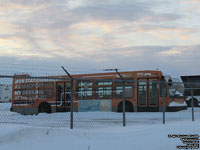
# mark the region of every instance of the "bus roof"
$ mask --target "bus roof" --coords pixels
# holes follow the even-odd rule
[[[162,72],[158,70],[143,70],[141,71],[133,71],[119,72],[122,76],[126,78],[135,76],[162,76]],[[105,78],[109,78],[118,77],[117,73],[114,71],[112,72],[97,73],[83,74],[73,74],[72,76],[75,78],[101,78],[101,77]],[[61,77],[65,77],[68,75],[64,75]]]

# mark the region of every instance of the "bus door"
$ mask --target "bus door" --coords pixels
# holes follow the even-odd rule
[[[137,101],[138,111],[157,111],[159,110],[158,105],[159,96],[158,87],[158,80],[156,79],[152,79],[148,78],[146,79],[138,79],[137,92],[138,96],[137,97]]]
[[[65,82],[58,82],[56,86],[56,107],[57,111],[66,111],[68,107],[69,105],[70,107],[70,84]]]

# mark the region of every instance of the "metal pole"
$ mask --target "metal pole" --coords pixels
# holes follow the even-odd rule
[[[165,104],[164,91],[165,90],[164,85],[164,81],[160,84],[162,84],[162,104],[163,118],[163,124],[165,124]]]
[[[62,66],[62,68],[65,72],[70,78],[71,84],[71,88],[70,101],[70,129],[73,129],[73,78],[67,70]]]
[[[123,89],[122,98],[122,102],[123,116],[123,126],[127,125],[126,124],[125,111],[125,80],[121,74],[119,73],[117,68],[113,69],[104,69],[104,71],[114,71],[118,74],[121,79],[122,81],[123,79]]]
[[[123,96],[122,94],[123,100],[123,126],[126,126],[126,122],[125,118],[126,120],[125,115],[125,81],[123,79]]]
[[[191,90],[192,102],[191,100],[192,112],[192,121],[194,121],[194,105],[193,92],[193,87]]]
[[[70,102],[70,129],[73,129],[73,78],[71,78],[71,89]]]
[[[114,69],[119,76],[123,81],[123,91],[122,95],[123,93],[122,97],[122,101],[123,115],[123,125],[125,128],[126,124],[125,111],[125,80],[122,75],[118,72],[118,69]]]

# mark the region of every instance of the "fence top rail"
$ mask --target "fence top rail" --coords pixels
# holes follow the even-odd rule
[[[79,78],[73,78],[74,80],[81,81],[109,81],[116,82],[114,81],[121,82],[125,81],[126,83],[131,82],[138,83],[139,81],[143,81],[147,83],[153,82],[156,83],[163,83],[167,84],[168,83],[167,81],[157,80],[148,80],[150,81],[142,80],[126,79],[125,80],[119,79],[91,79],[87,78],[89,79]],[[49,76],[51,77],[45,76],[39,76],[41,77],[34,76],[18,75],[0,75],[0,78],[9,78],[24,79],[22,78],[27,79],[46,79],[57,80],[70,81],[71,79],[67,77],[62,77],[64,76],[60,77],[55,77]],[[200,82],[193,83],[189,82],[171,82],[174,84],[191,85],[191,86],[194,85],[200,85]],[[184,89],[200,89],[200,86],[199,88],[195,87],[189,87]]]
[[[16,76],[8,75],[0,75],[0,78],[13,78],[24,79],[22,78],[27,79],[45,79],[60,80],[67,80],[65,81],[71,80],[69,78],[57,77],[41,77],[31,76],[27,76],[23,75],[25,76],[19,75],[14,75]]]

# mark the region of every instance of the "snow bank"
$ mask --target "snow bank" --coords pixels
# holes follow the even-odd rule
[[[195,122],[192,122],[192,117],[191,108],[183,111],[175,112],[166,112],[166,124],[162,125],[162,112],[140,112],[126,113],[126,127],[122,127],[122,113],[106,112],[78,112],[74,113],[74,130],[69,130],[69,123],[70,113],[38,114],[40,115],[26,115],[26,116],[15,113],[9,111],[9,107],[0,107],[0,150],[53,150],[57,149],[76,150],[134,150],[175,150],[177,145],[183,145],[179,138],[168,138],[168,134],[200,134],[199,126],[200,122],[200,108],[194,108]]]
[[[109,127],[101,129],[100,128],[93,130],[72,130],[64,128],[45,128],[31,127],[11,125],[0,125],[0,149],[3,150],[46,150],[44,149],[53,150],[58,149],[77,150],[134,150],[132,149],[141,150],[175,150],[177,145],[181,145],[182,144],[181,140],[177,138],[175,139],[168,138],[168,134],[200,134],[199,127],[200,121],[192,122],[187,121],[180,123],[174,124],[144,125],[144,124],[132,126],[122,127]]]

